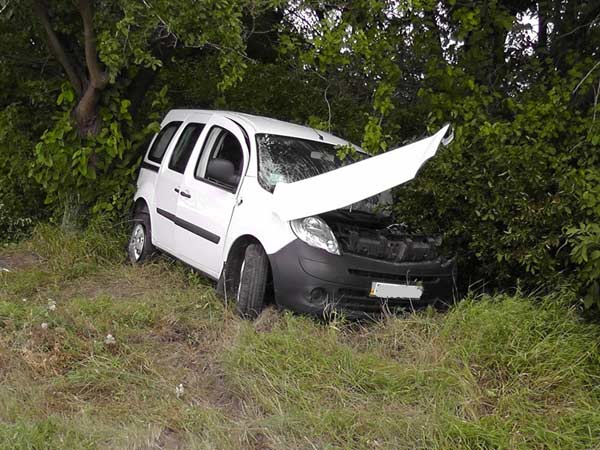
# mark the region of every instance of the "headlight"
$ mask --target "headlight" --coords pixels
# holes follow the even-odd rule
[[[306,218],[293,220],[290,222],[292,230],[299,239],[311,246],[324,249],[330,253],[340,255],[340,252],[337,240],[334,235],[329,226],[321,219],[318,217],[312,216]]]

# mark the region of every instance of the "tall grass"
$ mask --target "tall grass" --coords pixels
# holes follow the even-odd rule
[[[416,313],[355,331],[352,326],[320,326],[309,319],[287,316],[268,333],[260,333],[247,324],[226,359],[230,381],[239,394],[259,404],[265,413],[264,424],[274,440],[282,440],[282,448],[306,448],[333,445],[343,449],[350,442],[354,448],[373,448],[375,441],[387,448],[592,448],[600,445],[600,353],[598,349],[599,330],[596,326],[582,323],[563,298],[550,297],[538,302],[518,297],[500,296],[465,300],[445,314]]]
[[[118,228],[112,231],[107,224],[99,223],[94,223],[83,232],[65,230],[49,224],[41,224],[36,227],[31,238],[26,245],[42,257],[47,265],[54,271],[63,271],[74,265],[109,265],[124,261],[127,242],[127,236],[124,229]]]
[[[142,268],[125,264],[125,237],[95,227],[84,233],[65,233],[49,226],[37,228],[31,240],[10,251],[34,251],[41,257],[36,264],[0,276],[0,448],[5,449],[171,449],[479,449],[600,449],[600,329],[584,321],[569,306],[573,301],[565,292],[539,298],[525,298],[521,295],[468,298],[444,313],[428,310],[366,324],[337,322],[323,323],[304,317],[268,310],[255,322],[242,322],[216,298],[212,285],[182,265],[160,258]]]

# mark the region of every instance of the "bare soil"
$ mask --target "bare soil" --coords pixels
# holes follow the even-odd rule
[[[0,271],[10,271],[25,270],[40,263],[41,259],[36,253],[29,251],[19,251],[9,252],[0,253]]]

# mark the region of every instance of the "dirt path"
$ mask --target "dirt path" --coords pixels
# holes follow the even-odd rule
[[[41,262],[41,258],[33,252],[27,251],[8,251],[0,254],[0,272],[23,270],[27,269]]]

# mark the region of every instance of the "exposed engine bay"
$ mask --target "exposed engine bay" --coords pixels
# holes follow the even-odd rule
[[[441,243],[441,238],[423,235],[417,235],[408,233],[405,226],[393,223],[389,217],[358,211],[338,210],[320,215],[326,221],[338,241],[342,252],[375,259],[393,262],[411,262],[432,261],[443,259],[439,254],[438,249]]]

